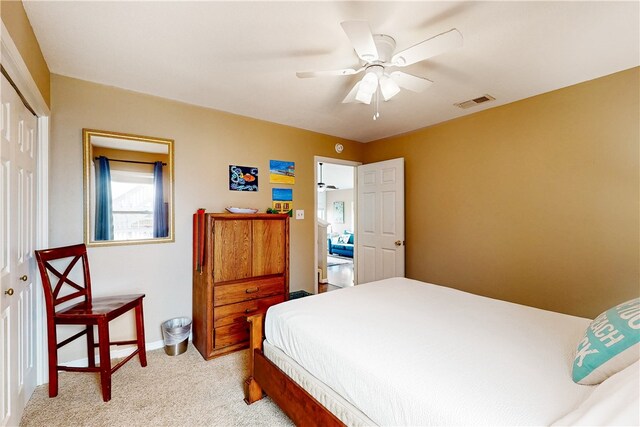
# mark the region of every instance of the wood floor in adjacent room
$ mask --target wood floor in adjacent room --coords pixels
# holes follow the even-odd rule
[[[343,264],[328,266],[327,269],[327,273],[328,283],[325,284],[321,283],[318,284],[318,292],[320,293],[327,292],[343,288],[349,286],[353,286],[353,281],[354,275],[353,270],[354,268],[353,261]]]

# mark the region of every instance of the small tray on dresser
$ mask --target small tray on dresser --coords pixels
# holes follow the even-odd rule
[[[229,212],[231,213],[242,214],[253,214],[258,212],[258,209],[253,208],[249,208],[229,207],[224,208]]]

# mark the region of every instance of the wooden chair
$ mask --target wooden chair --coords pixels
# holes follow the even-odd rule
[[[42,279],[46,304],[49,365],[49,397],[55,397],[58,393],[58,371],[85,372],[99,372],[103,399],[107,403],[111,398],[111,375],[138,353],[142,368],[147,366],[144,337],[143,300],[144,294],[92,298],[90,277],[86,246],[81,244],[71,246],[35,251],[38,266]],[[87,337],[88,367],[71,367],[58,365],[58,349],[84,335]],[[135,311],[137,339],[133,340],[110,342],[109,335],[109,322],[132,309]],[[110,345],[138,344],[134,352],[111,368]],[[59,343],[57,341],[57,325],[85,325],[85,329]],[[77,283],[68,277],[80,259],[82,271],[83,285]],[[95,347],[99,348],[100,365],[96,367],[95,358]],[[58,269],[50,263],[57,260],[66,266]],[[94,326],[98,327],[98,344],[94,342]],[[74,304],[70,302],[79,298],[83,300]],[[53,275],[57,280],[54,286],[51,281]],[[56,307],[65,303],[69,303],[62,308]]]

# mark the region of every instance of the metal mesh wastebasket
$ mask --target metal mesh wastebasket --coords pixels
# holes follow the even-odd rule
[[[164,348],[167,355],[174,356],[179,355],[185,352],[188,346],[188,339],[190,334],[192,322],[191,318],[187,317],[180,317],[168,320],[162,323],[162,332],[164,343]]]

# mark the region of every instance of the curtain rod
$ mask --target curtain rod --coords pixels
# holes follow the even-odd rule
[[[119,162],[131,163],[142,164],[148,164],[152,165],[156,163],[157,162],[150,162],[140,161],[128,160],[116,159],[106,158],[110,161]],[[98,160],[99,158],[100,157],[95,157],[94,160]],[[165,166],[168,164],[163,162],[162,165]]]

